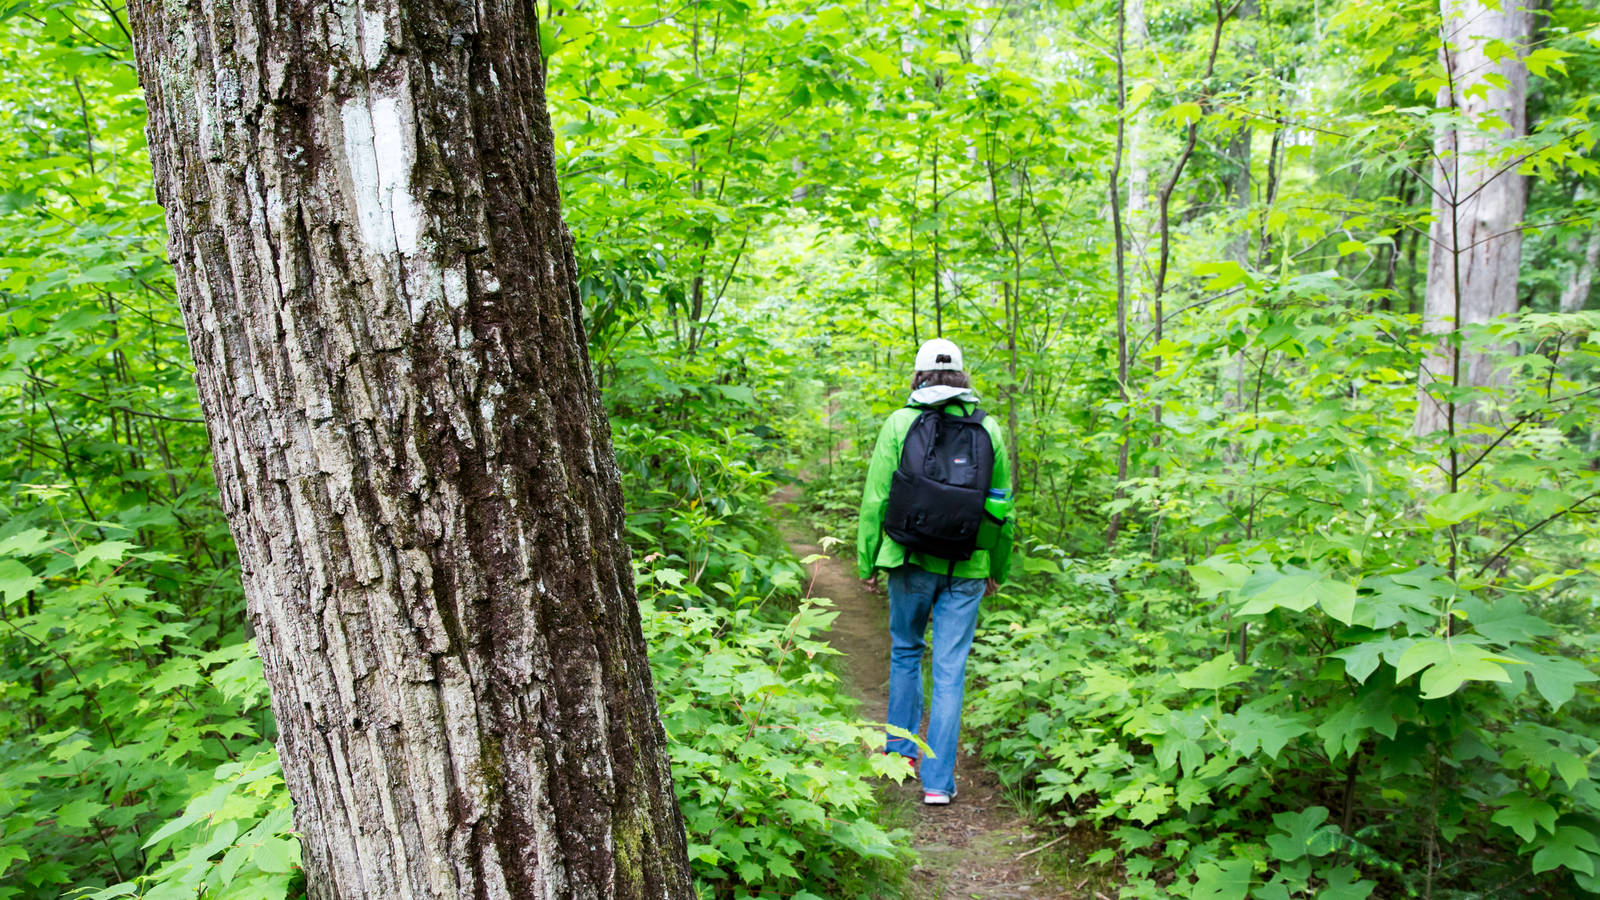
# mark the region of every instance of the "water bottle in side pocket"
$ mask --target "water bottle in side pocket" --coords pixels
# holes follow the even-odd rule
[[[1004,489],[996,489],[990,488],[985,498],[983,516],[979,526],[977,537],[977,546],[981,549],[990,550],[998,545],[1002,529],[1008,518],[1011,510],[1011,491]]]

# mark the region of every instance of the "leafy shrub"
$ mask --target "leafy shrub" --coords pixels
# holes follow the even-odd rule
[[[1173,418],[1161,475],[1136,480],[1118,507],[1148,511],[1108,554],[1087,563],[1043,545],[1028,563],[1035,576],[989,612],[972,664],[981,683],[968,717],[983,752],[1012,784],[1024,786],[1066,819],[1098,822],[1118,840],[1130,896],[1299,897],[1562,895],[1600,893],[1600,793],[1591,763],[1600,752],[1594,675],[1592,525],[1575,515],[1597,491],[1589,454],[1565,438],[1595,415],[1589,378],[1599,351],[1588,316],[1534,316],[1467,335],[1472,343],[1518,341],[1500,355],[1512,385],[1459,394],[1495,412],[1463,427],[1461,438],[1418,440],[1408,435],[1416,388],[1392,375],[1401,348],[1374,342],[1342,347],[1333,337],[1391,328],[1390,317],[1291,308],[1260,313],[1273,327],[1197,341],[1193,366],[1220,347],[1238,347],[1264,361],[1280,345],[1294,364],[1254,385],[1261,403],[1248,410],[1204,408]],[[1540,353],[1515,355],[1516,346],[1561,348],[1560,365]]]
[[[906,835],[884,831],[873,821],[877,805],[871,782],[877,776],[906,774],[876,751],[882,741],[882,729],[856,719],[835,675],[819,663],[833,652],[819,635],[834,618],[825,601],[805,600],[787,621],[768,621],[754,595],[737,596],[731,604],[667,606],[702,599],[678,589],[675,569],[646,572],[645,627],[673,763],[675,783],[689,833],[691,858],[705,895],[734,898],[864,896],[895,873]]]
[[[168,562],[161,554],[139,551],[129,540],[101,540],[98,527],[82,526],[51,533],[39,528],[17,528],[15,519],[0,535],[0,597],[5,605],[0,643],[0,819],[6,823],[0,842],[0,898],[47,897],[94,871],[129,878],[154,859],[141,836],[177,813],[192,789],[231,760],[248,760],[262,752],[266,691],[252,646],[237,628],[219,637],[214,619],[198,616],[144,587],[152,569]]]

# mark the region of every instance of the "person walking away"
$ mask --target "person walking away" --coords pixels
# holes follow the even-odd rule
[[[901,754],[920,775],[926,805],[946,805],[956,796],[955,769],[967,657],[971,648],[981,599],[1004,580],[1011,550],[1010,481],[1004,437],[998,424],[981,410],[958,347],[947,339],[923,342],[917,353],[908,404],[890,415],[880,430],[867,473],[858,523],[858,575],[875,591],[880,570],[888,573],[891,643],[888,724],[916,735],[923,716],[922,660],[932,624],[932,679],[926,742],[931,754],[924,760],[914,740],[889,735],[884,752]]]

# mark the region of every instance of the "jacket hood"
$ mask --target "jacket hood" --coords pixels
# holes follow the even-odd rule
[[[923,407],[936,407],[952,400],[957,400],[967,403],[978,403],[979,398],[976,392],[970,388],[965,388],[950,386],[929,386],[914,391],[910,394],[908,405]]]

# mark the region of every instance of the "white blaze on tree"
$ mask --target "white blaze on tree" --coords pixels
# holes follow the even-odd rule
[[[618,474],[587,356],[571,241],[561,219],[535,6],[512,2],[469,5],[422,0],[295,0],[265,5],[223,0],[136,0],[131,6],[159,199],[167,211],[171,254],[222,493],[277,718],[283,771],[295,804],[311,898],[692,898],[683,827],[670,780],[625,544]]]
[[[1454,430],[1469,418],[1472,410],[1428,391],[1429,385],[1486,386],[1494,383],[1494,354],[1461,345],[1458,330],[1516,312],[1526,185],[1507,143],[1525,134],[1528,73],[1522,58],[1531,29],[1531,13],[1517,0],[1491,5],[1480,0],[1442,0],[1442,61],[1447,82],[1438,95],[1438,107],[1453,117],[1436,132],[1432,186],[1434,195],[1423,331],[1432,340],[1422,366],[1415,430],[1418,435]]]

